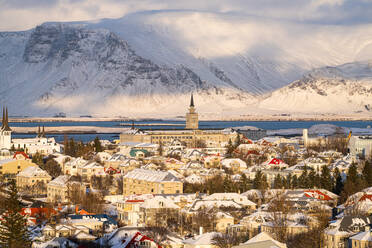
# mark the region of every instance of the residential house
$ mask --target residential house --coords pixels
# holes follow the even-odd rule
[[[360,232],[359,233],[355,235],[350,237],[349,240],[350,240],[349,245],[351,242],[351,248],[367,248],[372,247],[372,234],[370,228],[370,226],[366,226],[364,231]]]
[[[47,184],[47,201],[50,202],[57,202],[64,203],[68,202],[68,194],[69,189],[80,190],[82,191],[85,190],[85,186],[81,183],[80,182],[70,181],[71,176],[69,175],[60,175],[60,176],[51,181]]]
[[[47,192],[47,184],[51,181],[52,177],[45,171],[41,169],[37,166],[31,166],[18,173],[16,177],[16,182],[17,186],[21,191],[26,189],[30,189],[29,193],[38,195],[41,194],[46,194]]]
[[[237,246],[233,246],[233,248],[280,248],[287,248],[287,246],[285,243],[281,243],[271,237],[269,233],[263,232],[261,232],[254,237],[250,239],[246,242]]]
[[[64,174],[73,176],[77,176],[78,175],[78,171],[80,167],[88,163],[88,161],[82,158],[71,158],[68,162],[64,163],[63,170]]]
[[[128,226],[141,226],[143,218],[142,216],[143,216],[142,212],[140,211],[140,207],[144,200],[140,199],[130,199],[126,200],[117,202],[116,207],[117,205],[118,218],[121,223]]]
[[[244,170],[247,169],[247,164],[242,160],[238,158],[233,158],[229,159],[223,159],[221,162],[222,166],[225,168],[231,169],[233,172],[234,173],[240,173]]]
[[[89,180],[92,178],[90,177],[96,176],[100,177],[102,176],[106,176],[105,169],[104,167],[96,162],[92,161],[94,162],[89,162],[79,167],[78,166],[77,174],[81,176],[84,179]]]
[[[230,226],[234,225],[234,217],[231,215],[227,213],[223,212],[217,212],[215,216],[215,230],[218,232],[225,233],[228,229]]]
[[[168,172],[147,170],[141,169],[135,169],[127,173],[123,178],[123,195],[144,194],[178,194],[183,192],[183,184],[180,179]]]
[[[324,236],[325,240],[324,247],[327,248],[336,248],[343,247],[347,248],[349,244],[349,238],[360,232],[365,231],[366,227],[371,225],[372,217],[370,216],[366,217],[366,216],[361,217],[349,216],[345,216],[342,218],[332,222],[327,229],[324,230]]]
[[[143,213],[142,218],[142,222],[147,226],[155,226],[159,224],[167,225],[166,219],[171,217],[178,218],[178,214],[180,207],[174,203],[171,199],[160,196],[155,196],[154,198],[146,199],[140,206],[140,211]]]
[[[184,248],[217,248],[217,246],[213,244],[213,239],[214,239],[216,235],[220,235],[220,233],[216,232],[211,232],[209,233],[201,233],[201,234],[191,238],[184,240]]]
[[[13,157],[12,159],[8,159],[0,160],[0,175],[4,175],[7,178],[15,178],[18,173],[29,167],[34,166],[38,166],[34,163],[32,163],[31,159],[29,159],[27,155],[23,153],[16,153]]]

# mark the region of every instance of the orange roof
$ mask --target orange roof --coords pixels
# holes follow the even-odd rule
[[[57,211],[52,208],[22,208],[21,210],[21,214],[23,215],[27,215],[33,217],[34,217],[41,214],[49,215],[53,215],[57,214]]]

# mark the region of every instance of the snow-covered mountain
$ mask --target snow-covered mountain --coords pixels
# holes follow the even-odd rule
[[[292,113],[298,112],[307,113],[333,113],[337,114],[358,113],[372,113],[372,61],[360,62],[349,63],[334,67],[325,67],[313,70],[301,79],[296,81],[285,87],[273,92],[258,104],[260,108]]]
[[[163,110],[172,111],[177,109],[177,98],[182,97],[183,109],[186,108],[190,93],[194,91],[202,95],[210,96],[208,100],[218,98],[227,102],[235,100],[236,96],[243,97],[249,95],[236,89],[224,90],[201,80],[199,76],[184,65],[175,65],[171,67],[166,65],[158,65],[149,60],[137,55],[123,39],[110,31],[103,29],[90,29],[80,24],[71,24],[50,23],[39,26],[33,31],[17,33],[2,33],[0,37],[1,53],[0,61],[2,89],[0,93],[2,104],[9,104],[10,111],[20,114],[51,114],[61,111],[77,114],[98,114],[113,115],[144,114]]]
[[[69,115],[89,114],[103,116],[171,116],[183,114],[188,103],[190,93],[194,92],[198,111],[215,117],[275,111],[280,110],[292,112],[342,112],[344,104],[352,112],[369,110],[368,79],[363,63],[353,63],[353,69],[348,71],[345,66],[336,66],[345,63],[370,59],[372,52],[372,25],[327,26],[268,19],[231,13],[227,14],[205,12],[175,11],[150,11],[131,14],[119,19],[105,19],[96,21],[67,23],[46,23],[28,31],[20,32],[0,32],[0,104],[9,106],[11,114],[48,115],[63,111]],[[342,90],[350,91],[353,97],[340,98]],[[316,101],[304,101],[313,94],[320,98]],[[325,91],[327,96],[317,93]],[[289,86],[285,86],[299,79]]]

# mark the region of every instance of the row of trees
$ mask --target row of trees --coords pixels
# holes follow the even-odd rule
[[[244,192],[250,189],[268,190],[268,188],[281,189],[287,189],[302,188],[307,189],[320,188],[325,189],[341,196],[340,201],[343,202],[351,195],[367,187],[372,187],[372,163],[366,160],[361,174],[358,173],[358,170],[355,164],[351,165],[345,180],[338,169],[333,172],[326,165],[322,167],[319,173],[312,169],[305,167],[303,172],[300,177],[288,175],[287,177],[283,177],[278,174],[274,179],[272,187],[270,187],[268,180],[265,174],[260,171],[257,171],[254,180],[249,180],[245,174],[241,174],[240,180],[232,180],[230,175],[223,176],[217,175],[207,180],[202,184],[192,184],[185,182],[184,185],[184,192],[189,193],[200,192],[214,194],[212,193],[233,192]]]
[[[237,181],[232,180],[231,176],[229,175],[224,176],[218,175],[206,180],[203,184],[193,184],[185,182],[184,185],[184,193],[192,193],[199,192],[213,194],[213,193],[232,192],[244,192],[251,189],[252,182],[249,180],[245,174],[242,174],[239,180]]]
[[[62,170],[58,163],[55,161],[53,156],[49,156],[45,158],[44,157],[43,155],[39,153],[35,153],[32,157],[32,162],[36,164],[42,169],[48,172],[48,174],[54,178],[55,178],[62,174]]]
[[[69,202],[75,205],[77,205],[81,208],[90,213],[102,213],[103,211],[104,205],[103,195],[99,192],[93,192],[88,190],[88,192],[85,188],[84,189],[80,183],[69,183],[68,186],[67,195]]]
[[[65,135],[64,142],[64,154],[73,157],[83,157],[83,158],[88,160],[93,158],[94,152],[99,152],[103,151],[103,148],[100,141],[98,137],[95,138],[93,142],[89,143],[84,143],[81,141],[76,141],[72,138],[68,139],[67,135],[66,137]]]

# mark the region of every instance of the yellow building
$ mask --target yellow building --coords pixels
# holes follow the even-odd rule
[[[47,188],[47,201],[50,202],[67,202],[68,200],[68,187],[67,185],[70,179],[70,175],[61,175],[48,183]]]
[[[169,130],[147,131],[142,131],[138,129],[133,128],[127,131],[120,134],[120,143],[131,142],[149,143],[158,144],[171,144],[175,139],[185,144],[189,147],[195,147],[198,143],[203,142],[208,146],[215,147],[224,147],[229,140],[235,140],[238,133],[234,131],[218,130],[198,130],[198,115],[195,111],[195,109],[192,96],[189,111],[186,115],[186,129],[182,130]]]
[[[57,203],[55,202],[61,203],[65,203],[69,202],[69,194],[75,194],[76,192],[76,195],[71,195],[71,197],[77,197],[79,196],[79,192],[84,192],[86,186],[79,182],[74,181],[70,181],[71,176],[67,175],[61,175],[56,178],[48,183],[47,186],[47,200],[48,202]]]
[[[138,194],[176,194],[183,193],[183,183],[176,177],[169,172],[157,171],[141,169],[134,169],[126,174],[123,178],[123,192],[124,196]]]
[[[117,206],[118,218],[122,224],[130,226],[138,226],[142,224],[143,214],[140,210],[140,205],[144,203],[144,200],[128,200],[124,201],[121,201],[117,202]]]
[[[29,193],[40,194],[46,194],[47,192],[47,184],[51,181],[52,177],[45,171],[41,169],[37,166],[30,166],[25,169],[16,175],[16,183],[19,190],[24,190],[29,189]]]
[[[27,168],[31,166],[38,166],[29,159],[25,158],[21,156],[15,156],[11,159],[0,160],[0,175],[3,175],[7,177],[13,177],[20,172]]]
[[[368,227],[367,225],[364,232],[361,232],[351,237],[350,237],[349,241],[350,239],[349,243],[351,243],[351,248],[367,248],[372,247],[372,236],[369,225]]]
[[[215,228],[217,232],[225,233],[227,231],[228,227],[234,225],[234,217],[229,214],[221,212],[218,212],[216,215],[216,224],[215,222],[216,227]]]

